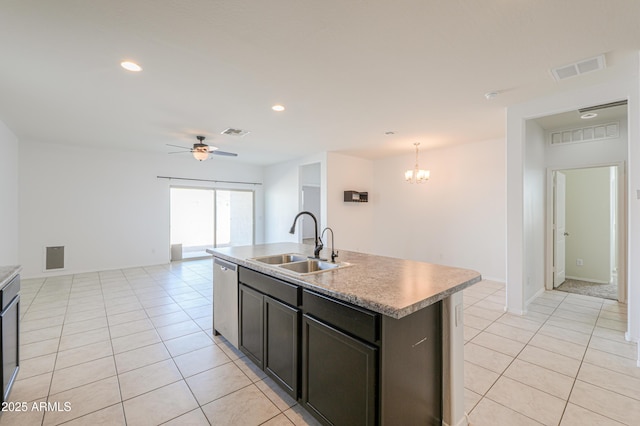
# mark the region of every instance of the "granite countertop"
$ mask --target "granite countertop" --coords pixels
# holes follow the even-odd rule
[[[394,318],[401,318],[443,299],[480,281],[482,276],[477,271],[434,264],[340,250],[336,262],[348,262],[350,266],[308,275],[297,275],[250,259],[256,257],[289,253],[298,253],[306,255],[313,255],[313,246],[294,243],[276,243],[248,246],[209,249],[206,251],[214,256],[269,275]],[[321,253],[321,257],[330,259],[330,249],[324,249]]]
[[[0,266],[0,290],[7,284],[20,272],[22,268],[17,265],[12,265],[8,266]]]

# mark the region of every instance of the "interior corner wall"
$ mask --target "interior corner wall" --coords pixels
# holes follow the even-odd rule
[[[201,186],[205,183],[160,179],[156,176],[170,176],[199,179],[262,182],[263,167],[242,164],[232,159],[213,159],[206,162],[197,162],[188,156],[180,157],[157,153],[111,150],[21,141],[20,149],[29,152],[29,156],[20,156],[19,167],[20,259],[25,277],[33,277],[75,273],[168,263],[170,258],[169,186]],[[66,261],[64,271],[44,272],[44,246],[65,246]],[[221,188],[255,189],[256,242],[263,240],[263,186],[243,185],[239,186],[215,184]]]
[[[545,257],[545,183],[546,179],[545,156],[545,132],[535,121],[527,121],[526,127],[525,163],[523,184],[524,188],[524,249],[525,269],[526,273],[524,277],[524,298],[526,305],[544,289]]]
[[[311,164],[320,164],[321,217],[321,223],[317,225],[322,228],[326,226],[326,153],[297,159],[264,167],[264,212],[265,216],[264,223],[264,242],[268,243],[283,242],[301,242],[299,231],[294,236],[288,233],[295,215],[300,211],[302,205],[301,196],[301,183],[300,167]]]
[[[19,263],[18,249],[19,245],[19,212],[18,208],[19,200],[19,172],[18,168],[19,152],[19,146],[18,139],[4,123],[0,120],[0,237],[0,266],[9,265],[15,265]]]
[[[476,270],[486,279],[505,281],[506,236],[505,217],[506,192],[505,183],[505,142],[501,139],[469,143],[441,149],[421,151],[419,161],[420,167],[431,170],[430,180],[422,184],[409,184],[404,181],[404,171],[414,165],[415,158],[411,155],[374,160],[374,184],[370,195],[375,203],[372,233],[375,254],[436,263]]]
[[[374,184],[374,166],[372,161],[336,153],[331,151],[327,156],[327,223],[335,233],[335,246],[340,248],[367,253],[373,253],[374,247],[373,241],[376,237],[376,228],[373,222],[373,212],[380,205],[377,201],[377,190]],[[368,193],[369,198],[368,202],[344,202],[344,192],[349,190]],[[330,239],[324,238],[325,247],[330,247]]]

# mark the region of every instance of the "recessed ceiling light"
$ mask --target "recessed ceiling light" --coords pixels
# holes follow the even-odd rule
[[[272,110],[276,111],[277,112],[281,112],[285,110],[285,107],[283,105],[277,104],[272,106]]]
[[[585,113],[580,116],[581,119],[591,119],[597,117],[598,114],[596,113]]]
[[[493,92],[488,92],[484,95],[487,100],[491,100],[497,97],[499,93],[495,91],[491,91]]]
[[[123,68],[129,71],[135,72],[139,72],[142,71],[142,67],[136,63],[129,61],[124,61],[119,64],[123,67]]]

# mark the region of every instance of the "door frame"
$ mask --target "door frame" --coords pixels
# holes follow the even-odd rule
[[[627,243],[627,202],[626,161],[617,162],[564,166],[555,166],[546,168],[546,197],[545,252],[545,290],[553,290],[553,282],[554,272],[553,268],[554,254],[554,237],[553,233],[554,219],[554,181],[553,176],[556,171],[604,167],[617,167],[617,224],[617,234],[618,256],[616,267],[618,283],[618,301],[625,304],[627,300],[627,278],[628,274]]]
[[[552,172],[553,186],[553,203],[552,207],[553,211],[552,227],[553,233],[553,260],[552,267],[557,266],[553,270],[553,279],[552,288],[557,288],[566,280],[566,236],[568,235],[566,231],[566,174],[559,170]],[[557,269],[558,252],[559,254],[558,246],[561,242],[563,246],[561,259],[565,263],[562,266],[562,281],[558,282],[559,273]],[[560,176],[562,176],[562,193],[559,197],[559,186],[558,181]],[[558,215],[560,198],[562,201],[562,213]],[[558,222],[560,217],[562,217],[562,227],[558,228]]]

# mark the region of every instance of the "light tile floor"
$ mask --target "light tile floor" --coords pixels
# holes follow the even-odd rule
[[[10,396],[13,405],[0,416],[0,425],[93,425],[98,424],[121,425],[313,425],[317,424],[300,406],[223,339],[212,335],[211,259],[164,265],[21,281],[21,371]],[[503,313],[504,285],[487,280],[465,290],[465,403],[472,425],[581,425],[636,424],[640,414],[640,369],[635,367],[636,345],[624,342],[626,307],[611,301],[550,291],[537,299],[524,318]]]
[[[637,345],[625,341],[627,306],[610,300],[555,291],[545,292],[529,306],[529,312],[522,317],[503,312],[505,292],[503,283],[484,281],[464,291],[465,355],[465,407],[472,425],[510,426],[517,425],[640,425],[640,368],[636,367]]]

